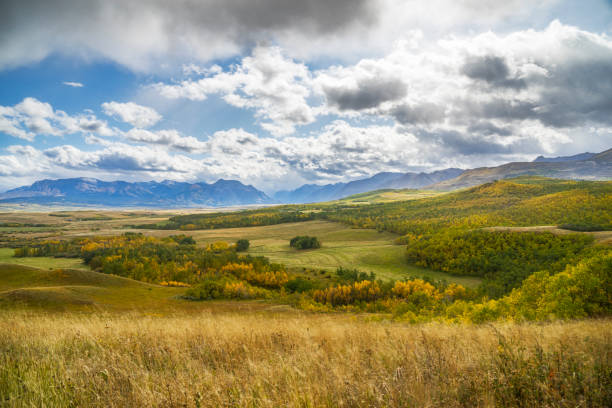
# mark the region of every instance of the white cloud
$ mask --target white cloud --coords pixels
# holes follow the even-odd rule
[[[65,81],[61,84],[71,87],[79,88],[84,87],[84,84],[83,84],[79,82],[67,81]]]
[[[101,104],[103,110],[106,115],[115,117],[122,121],[139,128],[145,128],[153,126],[161,120],[162,116],[152,108],[139,105],[133,102],[121,103],[112,101]]]
[[[167,130],[161,130],[153,132],[148,130],[134,128],[125,133],[124,137],[129,140],[137,142],[166,146],[172,149],[190,153],[202,153],[208,151],[208,144],[197,139],[191,136],[182,136],[178,131],[173,129]]]
[[[198,80],[186,80],[178,84],[160,84],[156,86],[161,95],[170,98],[185,98],[193,100],[205,100],[209,94],[221,94],[227,103],[236,107],[255,110],[255,117],[260,119],[262,127],[274,135],[281,136],[293,133],[296,126],[312,123],[315,119],[314,110],[309,106],[307,99],[311,93],[311,80],[309,70],[305,65],[284,56],[278,47],[260,47],[254,49],[252,55],[242,59],[241,63],[231,70],[226,72],[214,67],[208,70],[197,70],[204,73],[204,77]]]
[[[22,139],[33,141],[37,135],[43,135],[60,136],[68,134],[85,133],[95,133],[104,136],[111,136],[116,132],[109,128],[105,122],[98,119],[90,113],[71,116],[60,110],[54,110],[51,105],[28,96],[21,102],[12,107],[8,106],[0,106],[0,132]]]
[[[108,102],[102,105],[105,112],[136,127],[125,132],[110,128],[91,113],[71,116],[31,97],[14,106],[0,106],[0,132],[30,141],[38,134],[60,135],[83,132],[93,152],[62,145],[42,151],[15,148],[0,158],[0,171],[18,177],[27,177],[22,162],[33,166],[33,174],[91,172],[108,176],[170,178],[195,181],[233,178],[271,190],[281,187],[292,187],[301,182],[332,182],[368,176],[381,171],[431,170],[447,167],[473,167],[517,160],[529,160],[540,154],[567,154],[569,149],[599,151],[609,147],[612,118],[612,38],[555,22],[542,30],[523,30],[501,35],[493,32],[448,36],[434,43],[427,42],[425,32],[411,31],[386,54],[362,59],[354,63],[312,69],[277,46],[259,46],[231,67],[185,65],[183,81],[155,84],[154,89],[168,98],[204,101],[212,95],[220,96],[228,105],[252,111],[256,122],[275,137],[264,137],[238,129],[220,130],[207,139],[185,135],[174,129],[146,130],[162,118],[155,110],[132,103]],[[316,119],[323,116],[332,122],[317,127]]]

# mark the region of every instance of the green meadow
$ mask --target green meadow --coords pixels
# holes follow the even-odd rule
[[[284,264],[289,267],[334,270],[338,267],[354,268],[367,272],[375,272],[378,278],[399,280],[409,277],[419,277],[426,276],[436,279],[443,279],[470,287],[477,286],[481,279],[470,277],[459,277],[410,265],[405,260],[405,246],[393,243],[398,235],[386,232],[381,232],[371,229],[358,229],[334,222],[316,220],[297,223],[291,223],[257,227],[235,228],[194,231],[190,233],[201,246],[216,241],[233,242],[243,237],[250,240],[249,254],[268,257],[271,261]],[[289,247],[289,240],[296,235],[308,235],[318,237],[322,244],[321,248],[313,250],[297,250]]]

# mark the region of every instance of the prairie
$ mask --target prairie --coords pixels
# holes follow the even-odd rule
[[[612,402],[611,366],[612,350],[612,321],[604,320],[542,324],[466,326],[428,325],[413,326],[381,321],[369,321],[353,315],[335,314],[314,314],[283,310],[242,310],[211,302],[206,310],[188,315],[149,316],[141,314],[53,314],[29,311],[0,313],[0,395],[4,406],[196,407],[243,406],[257,407],[304,406],[354,407],[373,406],[402,407],[408,406],[485,407],[505,406],[606,407]]]

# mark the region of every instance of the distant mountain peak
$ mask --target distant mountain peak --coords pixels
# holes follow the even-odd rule
[[[596,153],[584,152],[586,153],[582,153],[570,156],[560,156],[551,158],[549,157],[545,157],[541,155],[532,161],[535,162],[555,162],[578,161],[587,160],[596,155]]]

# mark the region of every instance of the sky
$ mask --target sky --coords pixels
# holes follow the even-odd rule
[[[221,178],[239,180],[270,193],[308,183],[324,184],[363,178],[384,171],[432,171],[451,167],[470,168],[531,160],[540,155],[553,156],[602,151],[612,147],[612,1],[608,0],[427,0],[249,0],[142,0],[5,0],[0,3],[0,192],[45,178],[92,177],[104,180],[213,182]]]

